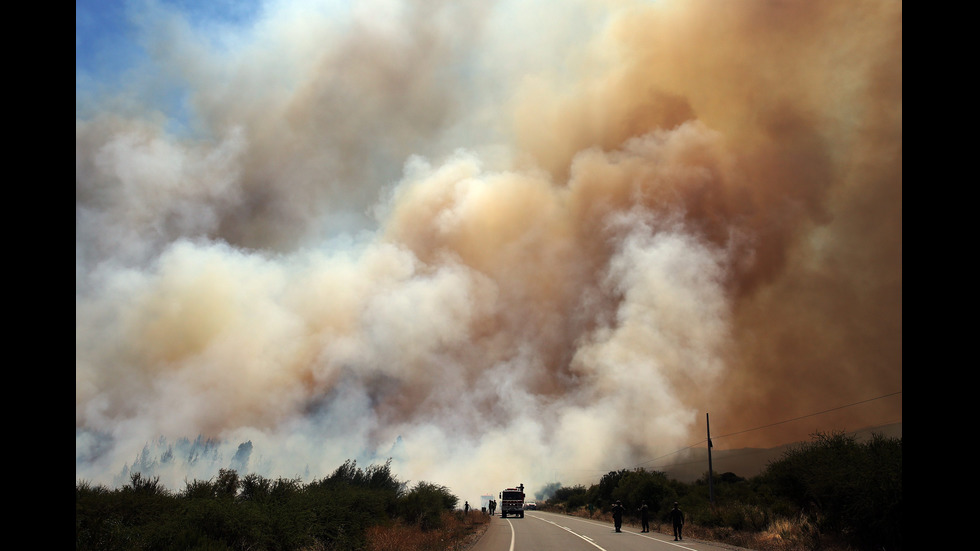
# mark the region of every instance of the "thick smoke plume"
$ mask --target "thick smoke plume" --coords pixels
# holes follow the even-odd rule
[[[546,2],[401,2],[393,0],[336,6],[265,2],[238,25],[147,1],[127,12],[148,57],[109,86],[93,86],[91,75],[76,74],[76,478],[122,485],[129,469],[142,469],[174,489],[228,467],[272,477],[323,478],[349,458],[364,466],[389,459],[400,480],[443,483],[465,500],[515,484],[589,483],[608,470],[632,467],[704,440],[708,412],[716,447],[767,446],[805,439],[814,430],[845,429],[901,421],[901,396],[761,430],[752,429],[902,390],[902,3],[889,0],[786,2],[759,0]]]

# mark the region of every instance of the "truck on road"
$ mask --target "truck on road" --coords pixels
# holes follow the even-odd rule
[[[506,518],[508,514],[524,518],[524,501],[525,497],[524,490],[524,485],[520,484],[519,486],[505,489],[499,493],[501,518]]]

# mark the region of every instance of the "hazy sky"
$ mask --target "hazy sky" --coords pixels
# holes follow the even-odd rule
[[[850,430],[902,420],[901,394],[763,429],[751,429],[902,391],[902,3],[892,0],[486,1],[76,1],[76,478],[111,485],[139,458],[172,489],[231,465],[270,477],[323,478],[349,458],[363,467],[392,458],[392,472],[403,481],[443,483],[465,500],[523,482],[533,492],[549,482],[589,484],[609,470],[628,468],[704,440],[707,412],[716,447],[769,446],[806,438],[815,430]],[[208,458],[188,457],[176,443],[201,437],[217,443]],[[252,453],[234,455],[248,441]]]

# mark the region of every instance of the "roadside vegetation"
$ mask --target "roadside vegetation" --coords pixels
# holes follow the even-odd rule
[[[466,514],[457,508],[460,500],[444,486],[422,481],[410,487],[391,474],[390,462],[361,469],[349,460],[328,477],[305,484],[296,479],[270,479],[223,469],[214,480],[188,482],[182,491],[170,492],[155,479],[132,473],[129,485],[116,489],[76,482],[76,550],[423,551],[463,551],[482,533],[491,518],[477,509]],[[902,440],[875,436],[863,444],[842,433],[816,434],[810,442],[798,445],[770,464],[761,475],[746,479],[727,472],[712,476],[710,500],[707,475],[692,483],[679,482],[662,472],[639,469],[611,471],[590,487],[552,485],[550,499],[538,502],[538,509],[611,521],[609,506],[620,499],[628,512],[624,524],[639,529],[638,509],[644,501],[649,505],[652,532],[672,534],[667,514],[676,500],[685,514],[684,538],[719,542],[760,551],[898,551],[902,549]]]
[[[629,514],[624,517],[624,525],[639,527],[638,509],[644,501],[648,504],[652,531],[672,535],[672,526],[667,515],[676,501],[685,515],[684,537],[719,542],[760,551],[893,551],[902,549],[902,441],[876,435],[863,444],[842,433],[817,433],[811,441],[792,448],[779,459],[770,463],[760,475],[747,479],[730,473],[714,474],[711,480],[713,503],[710,498],[707,474],[693,483],[681,483],[662,472],[639,469],[609,472],[592,486],[558,487],[541,508],[557,512],[612,521],[609,506],[616,501],[621,501]]]
[[[455,509],[459,499],[443,486],[422,481],[409,488],[390,472],[390,462],[361,469],[349,460],[327,478],[304,484],[295,479],[267,479],[252,473],[242,477],[234,470],[222,470],[214,480],[188,482],[182,491],[170,492],[158,480],[133,473],[129,485],[113,490],[83,482],[76,482],[76,550],[124,551],[143,550],[240,550],[323,551],[346,550],[385,551],[452,551],[461,549],[489,518],[478,511],[467,514]]]

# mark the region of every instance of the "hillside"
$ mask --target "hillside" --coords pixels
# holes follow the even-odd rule
[[[741,477],[747,478],[761,474],[769,463],[780,458],[790,448],[798,444],[799,441],[772,448],[755,448],[723,449],[713,448],[711,456],[713,472],[717,474],[731,472]],[[708,469],[708,455],[706,449],[691,450],[690,456],[687,460],[672,465],[658,466],[653,469],[662,471],[682,482],[689,483],[701,478]],[[870,438],[872,434],[877,433],[890,438],[902,438],[902,422],[887,425],[864,428],[851,433],[860,441]]]

